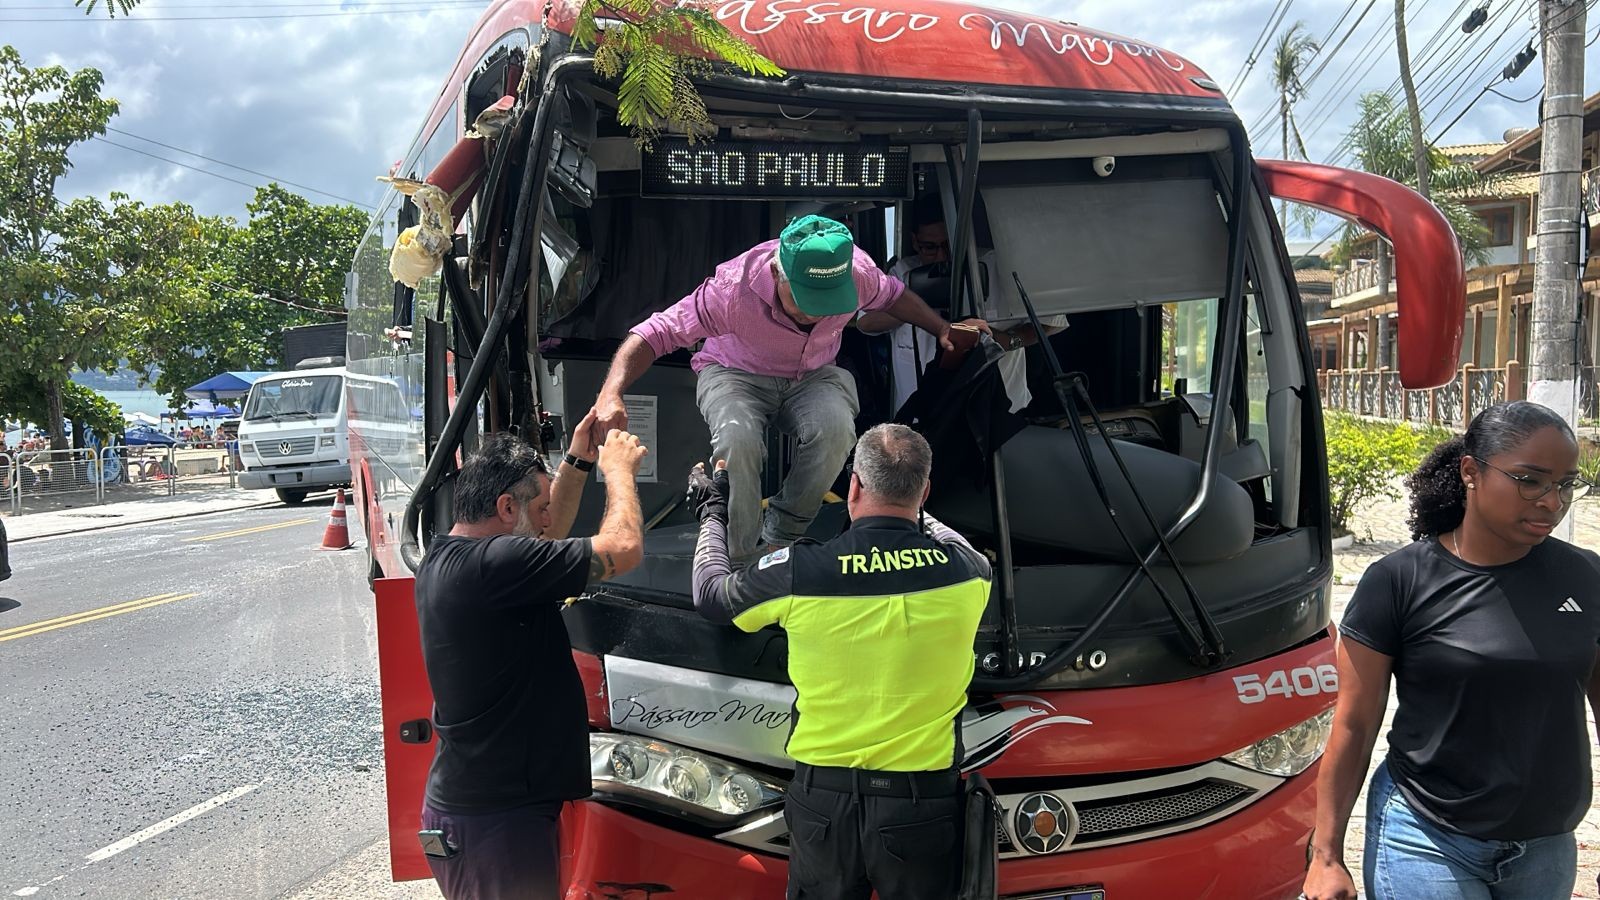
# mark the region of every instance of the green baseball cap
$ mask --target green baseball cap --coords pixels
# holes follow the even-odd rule
[[[791,222],[780,234],[779,262],[789,281],[796,305],[804,313],[811,316],[827,316],[851,313],[857,310],[858,296],[853,274],[854,245],[852,235],[845,225],[822,216],[808,215]]]

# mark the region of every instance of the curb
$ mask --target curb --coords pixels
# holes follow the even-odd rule
[[[242,504],[221,509],[175,514],[124,522],[99,524],[51,533],[8,538],[8,544],[14,545],[29,541],[63,537],[86,533],[171,521],[179,519],[200,517],[214,515],[246,509],[254,509],[281,505],[281,501],[273,500],[256,503]]]

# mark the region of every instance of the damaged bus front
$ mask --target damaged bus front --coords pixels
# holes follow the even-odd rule
[[[1068,321],[1027,359],[1032,402],[1015,413],[983,402],[999,349],[986,342],[950,371],[931,366],[901,411],[877,340],[850,331],[838,362],[857,379],[861,426],[911,417],[935,446],[932,512],[996,561],[996,585],[974,649],[978,669],[961,723],[965,770],[982,770],[1000,795],[1000,893],[1027,897],[1292,897],[1303,871],[1316,771],[1337,689],[1329,624],[1331,557],[1320,411],[1301,307],[1269,198],[1279,196],[1356,218],[1395,242],[1404,381],[1415,387],[1447,381],[1459,341],[1463,295],[1455,236],[1427,202],[1393,182],[1341,169],[1253,160],[1240,121],[1206,75],[1171,52],[1053,21],[931,0],[885,10],[738,0],[713,5],[716,17],[789,72],[777,80],[706,73],[697,83],[716,133],[694,143],[669,134],[643,150],[617,121],[617,92],[570,43],[574,6],[505,0],[487,11],[398,174],[441,186],[461,224],[440,273],[412,289],[392,281],[386,263],[414,208],[395,193],[364,239],[351,284],[350,370],[421,388],[424,418],[415,445],[384,452],[359,439],[360,409],[351,416],[358,500],[374,557],[394,875],[427,877],[415,835],[432,739],[409,572],[433,535],[449,529],[449,474],[485,431],[519,430],[555,454],[596,396],[611,354],[632,325],[690,293],[716,266],[808,212],[840,219],[880,264],[911,251],[899,239],[914,199],[942,208],[951,260],[910,270],[907,282],[952,318]],[[743,633],[699,619],[688,594],[696,521],[682,501],[684,474],[710,452],[686,353],[663,357],[628,390],[629,421],[652,451],[640,478],[648,554],[640,569],[596,588],[564,614],[588,694],[594,795],[565,815],[563,877],[573,896],[610,896],[623,886],[686,897],[781,897],[788,840],[781,817],[792,701],[782,632]],[[826,503],[810,534],[824,540],[846,526],[843,503]],[[775,485],[789,460],[785,437],[771,434],[765,476]],[[488,109],[497,128],[491,139],[457,140]],[[598,521],[602,497],[590,492],[575,534]]]

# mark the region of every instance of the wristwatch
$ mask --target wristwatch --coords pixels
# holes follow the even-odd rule
[[[579,471],[586,472],[592,471],[596,464],[592,461],[582,459],[568,452],[563,461],[568,465]]]

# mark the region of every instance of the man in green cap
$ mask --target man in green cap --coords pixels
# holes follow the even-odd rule
[[[859,311],[879,310],[933,334],[949,350],[949,324],[901,282],[879,271],[869,256],[856,247],[844,224],[813,214],[792,221],[775,241],[764,242],[724,264],[693,293],[634,327],[616,354],[593,409],[598,434],[628,424],[622,394],[658,356],[705,341],[690,363],[698,377],[697,402],[711,430],[714,458],[727,460],[730,485],[728,549],[735,560],[748,561],[769,549],[787,546],[803,536],[856,439],[854,421],[859,409],[854,377],[835,365],[843,329]],[[760,506],[760,476],[770,424],[792,436],[797,444],[790,471],[762,517]]]

